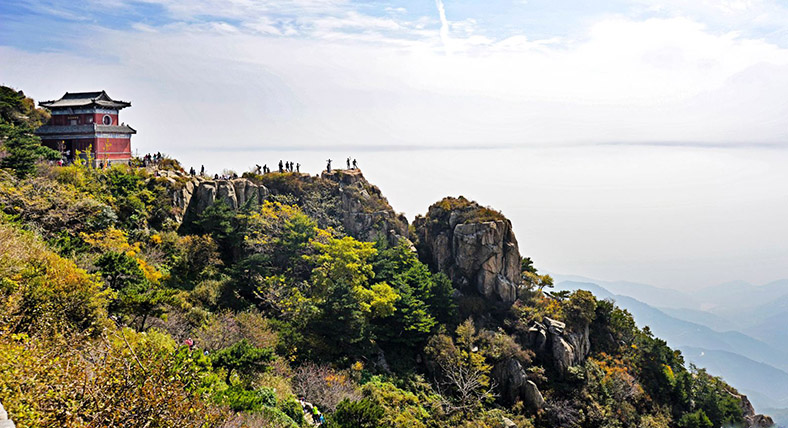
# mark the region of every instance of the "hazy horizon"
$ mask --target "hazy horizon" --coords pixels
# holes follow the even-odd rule
[[[788,203],[768,194],[773,183],[788,184],[788,171],[782,168],[788,161],[788,150],[764,149],[675,147],[598,145],[579,147],[529,147],[498,149],[369,150],[361,153],[348,150],[272,151],[264,149],[170,153],[184,162],[184,168],[205,166],[210,175],[228,168],[240,173],[260,164],[275,168],[279,159],[301,163],[301,171],[316,175],[325,168],[325,160],[331,157],[333,168],[344,168],[346,157],[353,156],[370,182],[379,186],[396,211],[405,213],[410,221],[444,196],[463,196],[499,210],[511,220],[523,255],[531,257],[542,271],[578,275],[608,281],[624,280],[677,289],[690,289],[716,285],[734,280],[744,280],[757,285],[788,277],[788,253],[781,238],[788,235],[788,226],[779,220],[788,214]]]

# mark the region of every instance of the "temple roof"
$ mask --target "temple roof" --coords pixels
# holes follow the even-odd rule
[[[46,125],[40,127],[34,132],[38,135],[65,134],[77,134],[100,133],[131,134],[136,134],[136,130],[127,125],[102,125],[93,123],[95,124],[58,126]]]
[[[115,109],[120,109],[131,106],[130,102],[111,99],[104,90],[97,92],[87,92],[67,93],[58,100],[40,102],[39,105],[50,109],[55,108],[68,108],[94,106]]]

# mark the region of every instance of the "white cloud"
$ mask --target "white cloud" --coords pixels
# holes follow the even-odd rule
[[[223,22],[183,23],[137,31],[98,30],[91,35],[107,41],[99,46],[84,40],[94,58],[107,57],[98,67],[83,67],[84,60],[76,55],[29,54],[5,50],[18,60],[0,65],[0,74],[20,87],[35,88],[50,69],[58,69],[62,81],[73,82],[85,78],[127,88],[124,96],[145,103],[145,97],[156,98],[149,123],[139,124],[148,139],[187,146],[208,146],[229,135],[241,147],[272,140],[306,146],[317,144],[452,145],[575,143],[685,141],[721,144],[732,142],[777,143],[788,137],[783,120],[788,112],[782,95],[788,91],[788,51],[770,43],[729,33],[717,34],[689,18],[633,20],[617,16],[594,24],[583,40],[529,40],[523,35],[497,41],[468,29],[451,38],[453,56],[444,55],[438,29],[422,29],[413,23],[342,12],[337,16],[298,23],[316,37],[286,37],[288,22],[269,19],[239,26]],[[196,125],[178,131],[153,119],[165,110],[181,123],[211,124],[208,130]],[[217,111],[243,111],[215,120]],[[68,86],[40,96],[50,98],[72,87]],[[39,73],[29,72],[31,64],[41,65]]]
[[[439,13],[421,17],[399,10],[373,16],[344,2],[165,1],[161,3],[180,20],[163,25],[140,23],[125,31],[93,27],[78,33],[71,52],[31,52],[0,46],[0,82],[18,87],[37,99],[52,99],[67,91],[106,89],[113,96],[133,101],[121,119],[140,130],[133,141],[139,151],[165,151],[198,164],[242,148],[277,150],[303,148],[340,150],[387,148],[536,146],[527,156],[497,159],[499,152],[482,151],[446,160],[435,168],[435,159],[403,152],[379,161],[418,165],[408,172],[393,171],[386,192],[411,215],[446,193],[461,192],[514,213],[516,227],[526,230],[523,247],[556,266],[615,276],[625,265],[643,273],[646,264],[706,254],[727,261],[740,253],[771,253],[785,247],[773,225],[786,211],[784,169],[785,149],[773,157],[760,151],[757,162],[737,159],[740,152],[703,151],[699,147],[787,146],[788,50],[739,26],[721,27],[679,10],[679,1],[662,1],[662,18],[605,17],[569,36],[536,39],[527,35],[494,35],[473,19],[446,20],[452,55],[446,56]],[[728,2],[726,8],[755,16],[774,7],[766,2]],[[655,163],[650,149],[627,148],[631,142],[667,146]],[[713,22],[734,22],[725,10],[715,10]],[[410,190],[422,186],[425,181],[440,183],[414,197]],[[574,147],[564,152],[540,148],[548,144]],[[687,266],[705,274],[712,270],[689,262]],[[758,174],[758,181],[742,180],[741,174]],[[524,185],[535,197],[520,197]],[[719,212],[734,213],[736,218],[720,218]],[[756,214],[745,212],[748,206],[759,207]],[[630,239],[641,232],[642,243]],[[383,175],[386,167],[371,170]]]

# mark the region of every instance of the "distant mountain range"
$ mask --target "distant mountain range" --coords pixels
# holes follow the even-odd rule
[[[757,411],[769,413],[780,426],[788,427],[788,335],[784,321],[788,315],[788,279],[758,286],[739,281],[706,288],[690,294],[677,290],[663,289],[649,285],[622,281],[598,281],[577,276],[553,275],[556,280],[556,290],[588,289],[599,298],[615,300],[618,306],[630,311],[640,327],[649,326],[655,335],[666,340],[670,346],[680,349],[687,362],[705,368],[711,373],[722,377],[750,398]]]

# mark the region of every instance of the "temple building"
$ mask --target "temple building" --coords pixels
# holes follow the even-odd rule
[[[66,159],[73,161],[78,154],[86,160],[89,151],[94,165],[102,164],[107,165],[114,163],[127,162],[132,158],[131,145],[131,135],[137,131],[124,123],[119,123],[119,110],[131,106],[130,102],[112,100],[105,91],[93,92],[67,93],[58,100],[39,102],[40,106],[48,109],[52,117],[47,124],[37,129],[36,133],[41,139],[43,144],[61,152]]]

